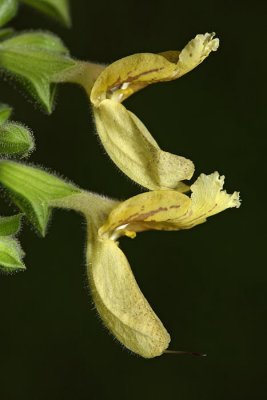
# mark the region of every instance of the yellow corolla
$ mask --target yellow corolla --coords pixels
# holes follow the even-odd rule
[[[172,80],[178,78],[196,67],[213,51],[217,50],[220,41],[211,34],[198,35],[186,45],[182,51],[171,51],[158,54],[142,53],[123,58],[105,68],[92,65],[88,66],[83,64],[75,80],[84,86],[91,100],[98,134],[108,154],[118,167],[129,177],[139,184],[152,191],[137,195],[123,202],[115,202],[98,198],[94,200],[87,198],[84,212],[88,219],[89,237],[87,254],[88,264],[88,273],[96,307],[103,321],[119,341],[132,351],[144,357],[149,358],[161,355],[169,346],[170,336],[139,289],[125,255],[119,248],[118,238],[123,235],[134,238],[137,232],[148,230],[178,230],[191,228],[206,221],[208,217],[232,207],[240,207],[239,194],[235,191],[231,196],[223,190],[224,177],[215,172],[210,175],[201,174],[190,187],[181,181],[191,179],[195,167],[191,160],[161,150],[155,140],[141,121],[120,103],[137,91],[153,83]],[[89,78],[81,72],[88,70]],[[190,191],[191,195],[183,194]]]
[[[208,217],[231,207],[240,207],[239,195],[236,191],[231,195],[222,190],[224,179],[216,172],[210,175],[202,174],[191,187],[191,197],[174,190],[160,190],[143,193],[133,197],[123,202],[107,202],[107,211],[101,211],[100,218],[96,218],[98,212],[92,212],[92,201],[87,201],[91,216],[88,217],[89,237],[87,254],[88,262],[88,274],[96,307],[105,324],[119,341],[132,351],[144,357],[149,358],[161,355],[168,347],[170,340],[170,336],[159,319],[153,311],[137,285],[126,257],[119,247],[118,238],[123,235],[134,237],[137,232],[148,230],[173,230],[188,229],[198,224],[205,222]]]
[[[211,34],[198,35],[186,45],[182,51],[169,51],[158,54],[145,53],[135,54],[121,59],[106,67],[96,80],[91,91],[91,84],[87,89],[92,105],[98,134],[105,149],[116,165],[130,178],[142,186],[151,190],[166,189],[177,189],[182,191],[186,188],[180,181],[192,178],[195,166],[191,160],[161,150],[155,140],[141,121],[131,112],[124,107],[121,102],[137,91],[151,84],[166,81],[177,79],[197,66],[212,52],[218,48],[219,40]]]

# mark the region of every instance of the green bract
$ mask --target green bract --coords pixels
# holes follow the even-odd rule
[[[17,0],[0,0],[0,26],[2,26],[4,25],[16,15],[18,5]]]
[[[0,154],[9,155],[21,155],[26,156],[29,152],[33,150],[34,146],[34,142],[33,137],[28,129],[22,125],[14,122],[10,122],[0,125]]]
[[[6,122],[10,116],[12,112],[12,108],[5,104],[0,104],[0,155],[15,155],[24,156],[28,155],[30,151],[34,150],[34,139],[29,129],[21,124],[12,121],[10,122]]]
[[[16,215],[5,217],[0,217],[0,236],[7,236],[16,234],[18,232],[20,228],[21,218],[22,214],[18,214]]]
[[[11,236],[16,234],[20,228],[21,213],[16,215],[5,217],[0,217],[0,266],[4,271],[11,272],[20,269],[25,269],[25,265],[22,261],[23,252],[18,242]]]
[[[34,97],[39,101],[46,111],[51,112],[55,90],[55,85],[52,79],[75,63],[68,57],[68,51],[59,39],[52,34],[41,32],[16,34],[12,28],[4,27],[0,32],[0,68],[21,81]],[[57,184],[60,180],[56,178],[46,179],[50,175],[43,172],[39,175],[22,166],[16,169],[14,164],[3,161],[1,165],[2,183],[11,188],[12,196],[16,198],[15,202],[20,205],[22,210],[27,210],[27,215],[43,235],[49,214],[48,200],[72,191],[71,186],[65,183]],[[5,104],[0,104],[0,155],[25,157],[34,147],[34,142],[31,132],[24,125],[14,122],[7,122],[12,112],[12,108]],[[18,242],[13,236],[19,231],[21,214],[8,217],[0,217],[0,267],[7,271],[13,271],[26,268],[22,261],[23,252]],[[56,19],[68,26],[70,25],[70,20],[68,0],[0,0],[0,27],[6,24],[16,15],[19,1],[23,2]],[[24,178],[18,174],[18,170],[26,173]]]
[[[0,161],[0,183],[9,190],[13,201],[26,215],[31,222],[44,237],[50,213],[50,202],[53,200],[63,198],[79,192],[81,191],[79,189],[71,184],[67,183],[63,180],[39,169],[10,161]]]
[[[12,108],[9,106],[5,104],[0,104],[0,124],[4,123],[10,116],[12,112]]]
[[[0,235],[0,268],[4,270],[6,272],[12,272],[21,269],[25,269],[25,266],[22,260],[22,258],[24,254],[17,240],[11,237],[1,237]]]
[[[2,41],[0,45],[0,68],[13,75],[20,80],[35,98],[40,102],[47,112],[51,112],[53,107],[53,102],[55,90],[55,86],[53,83],[61,73],[65,72],[69,68],[76,64],[69,56],[68,51],[59,38],[49,33],[37,32],[32,33],[23,33]]]
[[[71,24],[71,20],[69,10],[69,5],[68,0],[20,0],[24,3],[29,5],[55,19],[69,27]]]

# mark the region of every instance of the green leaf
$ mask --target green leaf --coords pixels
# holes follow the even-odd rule
[[[4,25],[15,16],[17,12],[18,4],[17,0],[0,0],[0,26],[2,26]]]
[[[20,227],[21,220],[22,214],[16,214],[16,215],[4,217],[0,217],[0,236],[5,236],[14,235],[19,231]]]
[[[53,102],[55,85],[53,83],[60,74],[76,64],[68,55],[68,51],[59,38],[49,33],[37,32],[32,33],[23,33],[6,40],[0,43],[0,67],[20,80],[35,98],[40,102],[47,112],[51,112],[53,107]]]
[[[0,268],[1,268],[6,272],[13,272],[20,269],[21,270],[25,269],[25,266],[22,260],[22,258],[24,254],[19,244],[16,239],[13,238],[8,236],[6,237],[1,237],[0,235]]]
[[[28,153],[34,149],[34,142],[33,137],[31,133],[27,128],[22,125],[18,123],[12,122],[8,122],[0,126],[0,154],[11,155],[22,155],[26,156]]]
[[[81,192],[78,188],[69,183],[42,170],[22,164],[9,161],[0,161],[0,183],[11,192],[11,197],[14,202],[26,215],[31,222],[44,237],[50,214],[50,202],[53,200],[62,198]]]
[[[69,8],[69,4],[68,0],[22,0],[24,3],[29,5],[42,12],[64,24],[68,27],[72,24],[71,23]]]
[[[4,123],[10,116],[12,112],[12,108],[9,106],[5,104],[0,104],[0,124]]]

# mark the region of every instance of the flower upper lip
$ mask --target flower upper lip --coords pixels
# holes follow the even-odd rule
[[[174,190],[169,190],[153,191],[140,194],[118,204],[110,213],[105,222],[98,230],[99,236],[116,238],[124,234],[129,237],[133,233],[148,230],[173,230],[188,229],[205,221],[209,217],[228,208],[236,207],[240,206],[239,195],[237,191],[230,195],[223,191],[224,177],[219,175],[217,171],[209,175],[201,174],[200,176],[191,187],[192,193],[190,197]]]
[[[149,85],[154,83],[176,79],[195,68],[198,65],[209,55],[211,51],[216,51],[219,45],[219,39],[214,37],[214,33],[198,34],[194,39],[189,42],[182,51],[168,51],[157,54],[149,53],[140,53],[125,57],[109,65],[98,77],[93,87],[91,94],[91,102],[96,108],[103,99],[111,98],[116,101],[121,102],[137,91]]]

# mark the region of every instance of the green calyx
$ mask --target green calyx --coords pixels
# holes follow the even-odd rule
[[[71,23],[71,19],[70,15],[69,4],[68,0],[21,0],[23,4],[24,3],[53,18],[68,27],[70,27]]]
[[[42,170],[19,163],[8,161],[0,161],[0,183],[8,190],[13,201],[27,217],[37,230],[44,236],[49,218],[51,209],[51,202],[54,200],[59,199],[79,193],[80,189],[69,183]]]
[[[16,15],[18,6],[18,1],[16,0],[0,0],[0,27],[4,25],[8,22]]]
[[[18,214],[12,216],[0,217],[0,268],[5,272],[14,272],[17,270],[22,270],[26,268],[22,260],[24,254],[17,240],[13,236],[19,231],[21,223],[22,214]]]
[[[0,45],[0,68],[20,81],[30,93],[42,106],[49,114],[52,111],[55,92],[55,83],[60,75],[75,65],[75,61],[70,58],[68,51],[59,38],[50,33],[38,32],[26,33],[18,34],[1,42]]]

